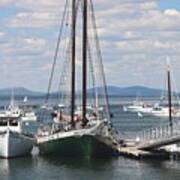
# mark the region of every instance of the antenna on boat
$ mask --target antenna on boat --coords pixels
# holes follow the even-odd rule
[[[168,98],[169,112],[169,124],[171,129],[171,133],[173,133],[173,127],[172,112],[172,104],[171,89],[171,79],[170,64],[170,60],[168,56],[167,57],[167,61],[166,59],[167,63],[166,61],[167,65],[167,70],[168,84]]]
[[[11,93],[11,98],[9,108],[11,108],[9,109],[14,108],[15,104],[14,100],[15,102],[14,97],[14,88],[12,88]]]

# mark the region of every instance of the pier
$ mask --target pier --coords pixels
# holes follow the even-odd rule
[[[152,157],[159,158],[166,158],[170,157],[171,153],[173,153],[166,149],[166,146],[174,145],[175,144],[180,143],[180,122],[175,122],[177,123],[173,123],[173,126],[167,125],[165,125],[153,128],[148,129],[137,133],[136,137],[129,139],[124,138],[119,142],[112,138],[109,139],[103,138],[102,141],[112,147],[117,153],[119,155],[130,157],[138,159],[143,158],[154,158]]]

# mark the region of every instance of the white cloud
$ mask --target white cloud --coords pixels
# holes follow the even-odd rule
[[[1,31],[0,32],[0,38],[4,38],[6,35],[6,33]]]
[[[164,14],[170,16],[180,16],[180,12],[176,11],[178,10],[172,9],[168,9],[164,11]]]
[[[17,14],[15,18],[11,19],[8,23],[8,26],[12,27],[16,27],[20,28],[25,27],[33,28],[33,27],[37,28],[48,27],[52,26],[57,23],[57,16],[55,14],[47,12],[21,12]]]
[[[100,37],[103,55],[109,84],[124,85],[139,84],[157,86],[161,84],[164,67],[165,56],[169,54],[176,72],[177,72],[180,58],[180,11],[173,9],[169,9],[163,10],[159,8],[156,0],[150,0],[146,1],[142,0],[94,0],[98,27],[98,32]],[[4,28],[0,34],[0,39],[6,37],[7,41],[0,43],[1,53],[3,57],[2,59],[6,59],[5,64],[9,58],[22,63],[20,67],[16,66],[16,70],[26,68],[19,74],[28,73],[33,73],[32,78],[39,73],[43,73],[44,87],[49,74],[50,64],[52,60],[57,36],[59,22],[60,22],[65,0],[19,0],[2,0],[0,5],[13,6],[17,13],[4,18],[1,22]],[[37,81],[40,80],[41,76],[37,76]],[[64,54],[61,48],[60,54]],[[9,66],[13,61],[9,61]],[[80,41],[78,36],[78,45]],[[63,39],[63,45],[65,43]],[[179,75],[180,73],[175,73]],[[154,78],[156,76],[159,78]]]
[[[45,47],[46,45],[46,41],[44,39],[36,38],[25,38],[24,41],[26,45],[32,48]]]
[[[13,2],[13,0],[1,0],[0,3],[0,7],[6,6]]]

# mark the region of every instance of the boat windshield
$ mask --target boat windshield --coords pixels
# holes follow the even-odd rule
[[[7,121],[0,121],[0,126],[7,126]]]
[[[160,107],[156,107],[152,110],[157,111],[161,111],[163,109]]]
[[[16,120],[12,120],[14,121],[10,121],[9,124],[11,126],[18,126],[18,121]]]
[[[18,119],[0,119],[0,126],[18,126]]]

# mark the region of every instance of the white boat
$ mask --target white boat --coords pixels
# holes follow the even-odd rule
[[[168,58],[167,60],[167,78],[168,94],[168,106],[163,106],[158,103],[156,103],[152,109],[148,112],[144,112],[140,111],[142,114],[143,112],[143,116],[147,116],[147,115],[151,116],[164,117],[180,117],[180,108],[172,105],[172,101],[171,84],[171,78],[170,63]],[[178,96],[177,95],[177,100],[179,100]],[[162,101],[164,99],[163,97]]]
[[[102,106],[98,107],[92,105],[88,105],[87,104],[86,109],[90,111],[95,111],[93,110],[99,111],[99,112],[104,110],[104,108]],[[77,111],[82,111],[82,106],[78,106],[77,109]]]
[[[58,108],[63,108],[61,109],[65,108],[65,105],[60,103],[58,104]]]
[[[30,155],[33,145],[33,138],[22,133],[21,124],[21,120],[18,118],[14,118],[10,117],[12,118],[1,118],[0,121],[0,145],[1,143],[0,150],[0,157],[5,158],[11,158],[23,156],[28,155]]]
[[[22,112],[19,108],[15,109],[8,109],[10,108],[0,111],[0,118],[7,118],[5,117],[17,118],[21,116]]]
[[[19,107],[15,101],[14,97],[14,93],[12,90],[12,93],[10,103],[7,109],[6,107],[5,109],[0,111],[0,118],[4,118],[8,117],[13,118],[17,118],[21,116],[22,112],[22,111]]]
[[[151,105],[147,105],[141,101],[134,101],[132,105],[127,106],[123,106],[123,111],[128,112],[132,112],[136,113],[140,112],[144,113],[148,112],[147,113],[151,111],[152,110],[152,106]]]
[[[142,112],[142,115],[144,116],[148,116],[163,117],[169,117],[169,107],[167,107],[161,106],[157,104],[150,110],[152,111],[146,112]],[[180,117],[180,109],[173,107],[171,109],[172,113],[172,117]]]
[[[37,121],[37,117],[35,113],[36,112],[30,111],[26,112],[24,112],[24,114],[25,115],[21,116],[21,119],[23,122],[26,121],[24,122],[29,121]]]
[[[29,108],[26,108],[25,104],[23,107],[24,108],[20,108],[17,103],[14,98],[14,94],[12,92],[11,100],[9,105],[7,109],[5,107],[5,109],[0,111],[0,118],[7,118],[5,117],[12,118],[16,118],[21,117],[21,120],[24,121],[35,121],[37,120],[37,116],[36,115],[34,111],[33,113],[33,110]],[[25,100],[28,100],[27,99],[27,97],[25,97]],[[23,101],[25,102],[27,102],[25,101]]]
[[[45,110],[53,110],[53,107],[49,106],[45,104],[41,105],[40,109]]]

